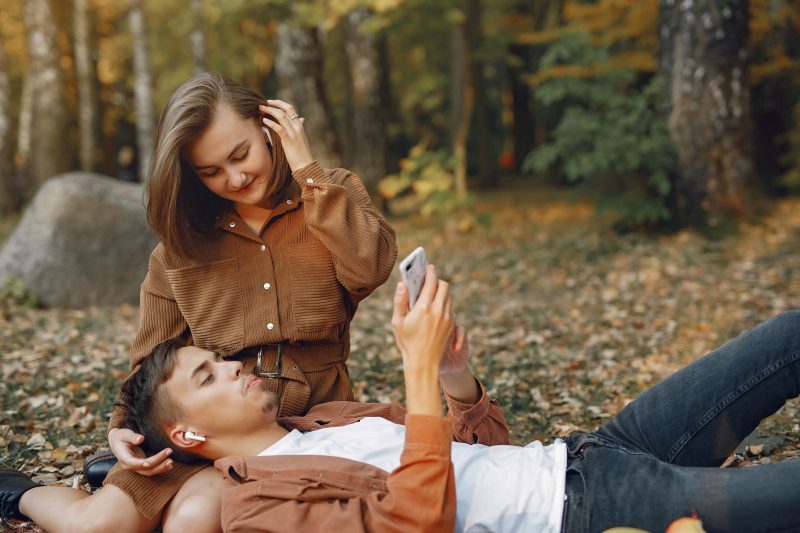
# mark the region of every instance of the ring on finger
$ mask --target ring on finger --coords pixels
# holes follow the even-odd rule
[[[289,118],[292,120],[294,120],[300,117],[300,115],[299,114],[295,114]]]

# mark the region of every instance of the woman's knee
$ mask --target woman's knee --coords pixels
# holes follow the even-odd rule
[[[191,531],[196,532],[221,532],[221,522],[220,518],[221,508],[222,477],[213,467],[209,467],[196,474],[183,485],[170,504],[165,513],[162,526],[164,533]]]

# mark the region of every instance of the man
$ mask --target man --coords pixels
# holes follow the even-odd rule
[[[213,353],[174,344],[162,345],[148,360],[161,361],[142,367],[125,388],[132,419],[151,445],[159,447],[158,439],[172,443],[175,452],[212,460],[226,478],[221,525],[228,531],[538,531],[597,531],[624,524],[661,532],[672,520],[696,510],[708,531],[794,531],[800,529],[800,460],[743,469],[716,468],[759,422],[800,391],[800,312],[785,313],[741,336],[647,391],[595,433],[574,435],[545,447],[536,441],[524,447],[507,446],[507,427],[499,408],[469,371],[465,338],[452,342],[454,326],[448,287],[430,267],[417,304],[407,312],[407,293],[401,283],[396,294],[392,324],[403,359],[407,409],[385,404],[334,402],[312,408],[306,416],[276,420],[275,400],[254,375],[242,375],[239,363],[219,360]],[[450,411],[447,419],[442,414],[439,385],[444,389]],[[16,499],[25,513],[29,491]]]

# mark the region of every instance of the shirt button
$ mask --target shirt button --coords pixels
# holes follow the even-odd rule
[[[270,283],[266,282],[268,283],[264,283],[263,287],[265,288],[263,289],[270,289],[271,286]]]
[[[274,329],[274,324],[272,323],[268,323],[267,325],[267,329],[270,330]]]
[[[291,199],[290,199],[285,202],[289,205],[291,205],[293,203]]]
[[[307,178],[306,181],[306,183],[310,185],[313,184],[313,179],[309,178]]]
[[[229,223],[229,225],[232,229],[233,228],[236,226],[236,222],[234,221],[233,221]]]
[[[266,246],[262,244],[259,248],[262,252],[266,250]]]

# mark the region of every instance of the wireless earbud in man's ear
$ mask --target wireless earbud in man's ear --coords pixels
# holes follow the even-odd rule
[[[202,435],[198,434],[196,434],[190,431],[186,431],[185,433],[184,431],[184,437],[189,440],[194,440],[200,442],[204,442],[206,441],[206,437]]]

